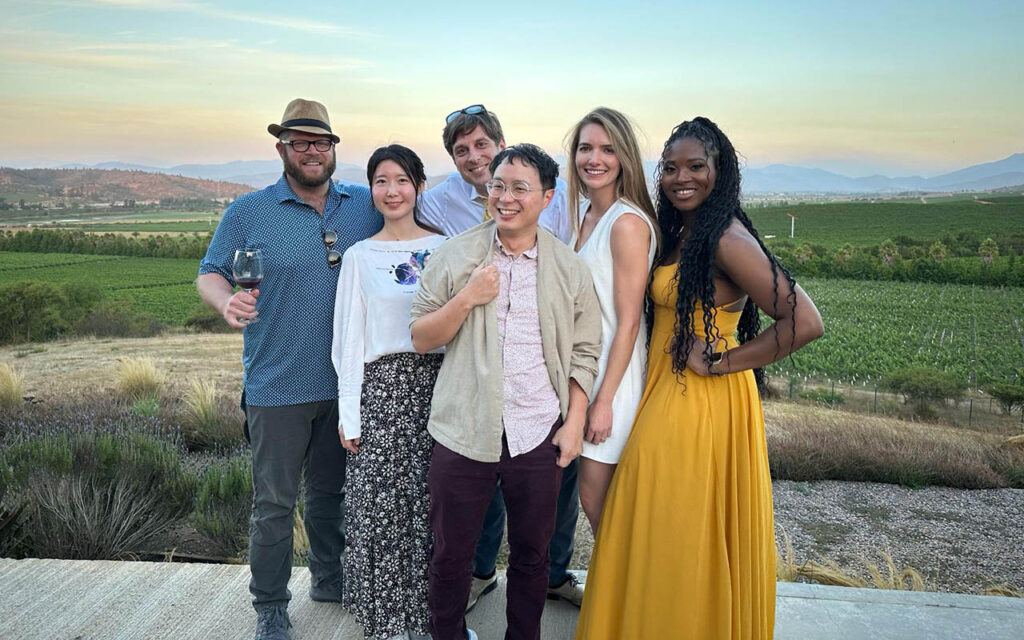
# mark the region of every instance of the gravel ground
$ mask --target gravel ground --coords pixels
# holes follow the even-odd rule
[[[966,490],[937,487],[912,489],[894,485],[835,481],[809,482],[777,481],[773,483],[777,536],[787,533],[793,544],[796,563],[829,558],[849,573],[868,579],[864,560],[881,565],[880,551],[891,554],[898,568],[913,567],[925,577],[927,590],[975,594],[993,584],[1007,583],[1019,590],[1024,588],[1024,489]],[[581,511],[573,568],[586,568],[592,547],[590,527]]]

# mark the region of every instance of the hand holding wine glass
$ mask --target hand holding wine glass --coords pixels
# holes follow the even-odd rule
[[[260,249],[245,248],[235,252],[232,268],[235,283],[243,289],[231,297],[224,311],[224,316],[230,325],[239,328],[258,322],[258,313],[255,308],[256,302],[259,292],[256,288],[262,280],[263,274],[263,266],[262,253]]]

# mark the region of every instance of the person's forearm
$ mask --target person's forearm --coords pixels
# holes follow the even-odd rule
[[[566,424],[579,427],[581,430],[585,421],[588,402],[587,394],[575,379],[570,378],[569,385],[569,404],[567,414]]]
[[[639,317],[625,323],[620,322],[613,337],[607,361],[606,368],[600,387],[594,394],[594,402],[612,402],[624,375],[629,365],[639,332],[640,324]]]
[[[414,321],[411,327],[411,334],[413,346],[417,352],[423,354],[448,344],[458,332],[474,307],[461,293],[453,297],[439,309],[424,315]]]
[[[807,314],[812,317],[800,318],[801,312],[798,307],[796,320],[792,317],[781,318],[752,340],[744,344],[727,350],[720,363],[713,365],[712,373],[721,375],[729,373],[764,367],[791,354],[822,335],[823,329],[820,318],[816,311]],[[694,348],[702,348],[699,342]]]
[[[214,273],[206,273],[198,276],[196,283],[197,289],[202,301],[223,316],[229,301],[233,294],[233,288],[229,282],[221,275]]]

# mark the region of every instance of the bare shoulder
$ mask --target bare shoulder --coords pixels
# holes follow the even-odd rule
[[[613,237],[617,236],[632,237],[643,239],[649,238],[651,234],[651,230],[649,224],[643,216],[644,214],[630,210],[626,210],[613,223],[611,232]]]

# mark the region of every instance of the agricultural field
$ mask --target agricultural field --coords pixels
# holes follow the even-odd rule
[[[193,284],[198,270],[198,260],[71,254],[51,254],[0,252],[0,284],[24,280],[37,280],[58,284],[78,282],[98,285],[110,299],[125,301],[136,312],[151,314],[158,319],[173,324],[182,324],[199,299]]]
[[[794,241],[818,244],[834,250],[847,243],[857,246],[874,246],[901,234],[925,240],[937,239],[945,233],[975,232],[983,238],[989,235],[1003,235],[1024,229],[1024,196],[987,196],[978,200],[950,199],[928,200],[881,200],[873,202],[852,202],[821,204],[799,204],[748,209],[748,214],[761,235],[773,235],[780,239],[788,239],[790,232],[789,214],[797,216]]]
[[[47,228],[64,228],[99,233],[165,233],[169,234],[194,233],[205,233],[214,231],[218,222],[218,218],[212,217],[206,220],[151,222],[130,222],[126,221],[112,222],[83,222],[47,225]]]
[[[1024,289],[917,283],[812,279],[802,279],[801,284],[816,303],[825,321],[825,335],[792,357],[775,364],[770,370],[777,374],[859,381],[875,379],[895,369],[912,366],[931,367],[947,371],[974,387],[993,382],[1009,382],[1024,372]]]

